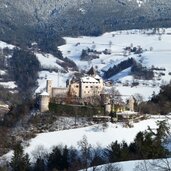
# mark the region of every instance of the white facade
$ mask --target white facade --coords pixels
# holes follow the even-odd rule
[[[81,98],[95,96],[99,96],[101,93],[103,89],[103,81],[100,77],[86,76],[87,77],[82,77],[80,80],[80,96]]]
[[[42,92],[44,93],[40,94],[40,111],[43,112],[47,112],[49,109],[49,103],[50,97],[48,93],[46,92]]]

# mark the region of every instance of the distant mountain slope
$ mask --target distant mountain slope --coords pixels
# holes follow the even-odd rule
[[[74,0],[35,0],[15,0],[15,2],[10,0],[0,0],[0,39],[7,41],[13,40],[13,42],[20,40],[20,42],[25,41],[37,39],[37,35],[41,36],[44,32],[51,34],[53,32],[64,35],[76,35],[80,34],[93,35],[97,35],[108,30],[121,29],[136,28],[158,26],[171,26],[170,16],[171,18],[171,1],[167,0],[157,0],[153,1],[137,0]]]

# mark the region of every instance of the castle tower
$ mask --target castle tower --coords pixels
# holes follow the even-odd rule
[[[97,74],[96,69],[95,71],[94,67],[91,67],[89,71],[86,73],[91,76],[96,76]]]
[[[134,111],[134,107],[135,101],[132,95],[128,101],[128,107],[130,111]]]
[[[47,80],[46,89],[47,94],[48,93],[51,98],[52,96],[52,80]]]
[[[107,114],[111,113],[111,104],[105,104],[105,113]]]
[[[45,112],[49,110],[49,105],[50,97],[48,93],[46,92],[44,92],[40,94],[40,110],[41,112]]]
[[[111,105],[110,99],[108,94],[103,93],[99,95],[101,96],[101,104],[104,105],[105,113],[106,114],[107,114],[111,113],[112,106]]]

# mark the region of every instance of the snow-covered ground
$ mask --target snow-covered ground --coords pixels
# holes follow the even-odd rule
[[[81,70],[81,68],[88,68],[89,66],[88,62],[86,61],[80,61],[80,57],[82,50],[82,49],[86,49],[88,48],[93,49],[98,51],[102,51],[106,49],[110,49],[111,51],[111,55],[100,54],[99,59],[95,59],[91,61],[90,65],[97,65],[99,70],[109,65],[110,66],[119,62],[127,58],[127,57],[123,56],[124,48],[128,46],[141,46],[143,50],[147,50],[147,52],[143,54],[144,58],[146,59],[145,62],[150,66],[152,65],[160,67],[163,66],[168,68],[171,65],[166,61],[170,60],[168,56],[170,55],[171,51],[170,45],[171,41],[171,35],[166,34],[171,31],[169,30],[171,29],[166,29],[165,33],[161,36],[161,40],[159,40],[159,35],[155,34],[152,35],[146,34],[147,30],[139,30],[119,31],[102,34],[104,35],[97,37],[84,37],[86,36],[75,38],[65,37],[66,43],[67,44],[59,47],[59,48],[63,53],[64,57],[69,57],[69,58],[74,60]],[[153,50],[151,52],[150,49],[152,46]],[[130,55],[134,57],[138,55]],[[164,65],[167,63],[167,66]],[[163,62],[163,58],[165,59]]]
[[[5,43],[7,42],[0,41],[0,48],[2,49],[7,48],[11,49],[15,48],[15,46],[10,44]]]
[[[35,53],[36,56],[40,63],[42,68],[50,69],[54,69],[59,70],[57,69],[62,70],[63,68],[58,64],[56,63],[59,62],[59,63],[62,62],[62,61],[50,54]]]
[[[17,88],[17,86],[15,82],[13,81],[10,81],[6,82],[0,82],[0,85],[4,86],[4,88],[11,89]]]
[[[117,140],[119,142],[125,141],[128,143],[132,142],[139,131],[145,131],[148,127],[149,126],[153,129],[157,129],[156,121],[159,120],[168,119],[169,124],[171,124],[171,118],[167,118],[163,116],[154,116],[149,119],[141,121],[138,123],[134,123],[134,126],[131,128],[127,128],[121,123],[111,124],[113,123],[108,123],[108,127],[103,127],[103,125],[102,124],[98,124],[90,126],[85,127],[66,130],[50,132],[37,134],[37,136],[29,141],[29,146],[25,148],[25,152],[29,153],[27,154],[32,154],[32,153],[38,146],[42,146],[50,152],[51,148],[53,147],[61,144],[66,145],[69,147],[73,146],[73,147],[77,148],[78,147],[78,143],[81,139],[82,141],[83,136],[86,136],[89,144],[90,143],[93,147],[98,147],[99,145],[104,148],[111,144],[113,142]],[[10,158],[11,156],[11,152],[4,157]]]
[[[110,78],[110,80],[116,81],[115,87],[120,91],[122,95],[133,95],[139,93],[144,96],[144,100],[148,100],[151,96],[153,92],[158,93],[161,85],[169,82],[171,78],[169,74],[171,71],[171,46],[170,48],[171,40],[171,29],[160,29],[156,34],[152,34],[152,30],[139,30],[117,31],[106,33],[100,36],[96,37],[91,37],[81,36],[76,38],[66,37],[65,36],[66,44],[59,47],[57,47],[61,50],[64,57],[67,57],[75,62],[80,70],[84,70],[86,71],[92,66],[96,67],[96,68],[103,76],[103,71],[104,71],[126,59],[132,57],[138,61],[142,62],[143,66],[149,67],[154,66],[160,68],[165,68],[165,71],[156,71],[155,77],[153,81],[149,81],[137,80],[141,83],[135,87],[132,87],[131,83],[136,81],[130,74],[130,68],[127,69]],[[35,54],[40,62],[43,70],[39,72],[38,84],[38,88],[36,89],[36,93],[40,92],[46,88],[46,79],[52,79],[55,87],[66,87],[66,80],[72,76],[74,72],[64,73],[64,69],[59,64],[63,61],[53,56],[54,55],[39,52],[35,53]],[[82,50],[88,48],[99,51],[103,52],[106,48],[112,53],[107,55],[103,53],[99,54],[99,58],[88,61],[80,61],[80,57]],[[144,51],[141,55],[125,53],[124,48],[130,46],[136,47],[141,46]],[[0,41],[0,48],[2,49],[7,47],[13,49],[15,46],[8,44],[4,42]],[[159,76],[159,72],[163,72],[161,76]],[[11,83],[9,83],[9,87],[11,87]],[[46,70],[52,70],[50,72]],[[127,84],[129,86],[123,86]]]
[[[171,166],[170,161],[171,163],[171,158],[167,158],[169,159],[164,159],[148,160],[136,160],[121,162],[113,163],[97,166],[95,169],[95,171],[101,171],[112,170],[112,166],[114,171],[114,168],[120,168],[120,171],[164,171],[169,170]],[[88,168],[87,171],[94,171],[93,168]],[[84,170],[79,170],[82,171]]]
[[[171,29],[160,29],[156,34],[152,34],[153,30],[138,30],[118,31],[107,33],[97,37],[90,37],[82,36],[77,38],[65,37],[66,43],[58,48],[62,51],[64,57],[68,57],[76,63],[80,70],[88,70],[92,66],[96,67],[97,70],[102,74],[106,70],[122,61],[132,57],[138,61],[141,61],[144,66],[151,68],[153,66],[160,68],[165,68],[165,71],[160,71],[156,71],[155,77],[152,84],[151,81],[141,81],[141,84],[132,88],[130,84],[128,87],[122,86],[125,82],[130,83],[136,80],[130,75],[130,68],[129,68],[114,76],[109,79],[111,80],[121,82],[121,84],[117,84],[114,86],[118,88],[122,95],[133,95],[137,93],[143,94],[144,100],[148,100],[151,96],[153,92],[158,93],[161,85],[169,82],[171,78],[169,74],[171,71],[171,57],[170,59],[171,51],[171,46],[170,48],[171,40]],[[103,53],[99,55],[99,58],[88,61],[81,61],[80,58],[83,49],[86,50],[88,48],[102,52],[106,49],[110,50],[111,54],[106,55]],[[137,47],[140,46],[143,50],[141,56],[132,53],[124,55],[124,48],[129,46]],[[158,76],[160,72],[165,74],[161,76]]]

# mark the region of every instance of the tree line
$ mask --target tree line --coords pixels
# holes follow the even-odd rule
[[[171,105],[171,84],[169,83],[168,85],[164,85],[160,87],[160,91],[159,94],[155,94],[154,91],[150,100],[146,102],[142,102],[139,106],[138,109],[139,107],[140,112],[144,113],[159,114],[165,114],[163,115],[170,113]]]
[[[125,69],[126,69],[134,65],[136,62],[133,58],[128,58],[128,59],[121,62],[117,65],[113,65],[115,66],[109,68],[108,70],[104,72],[103,78],[106,79],[107,79],[117,74]]]

